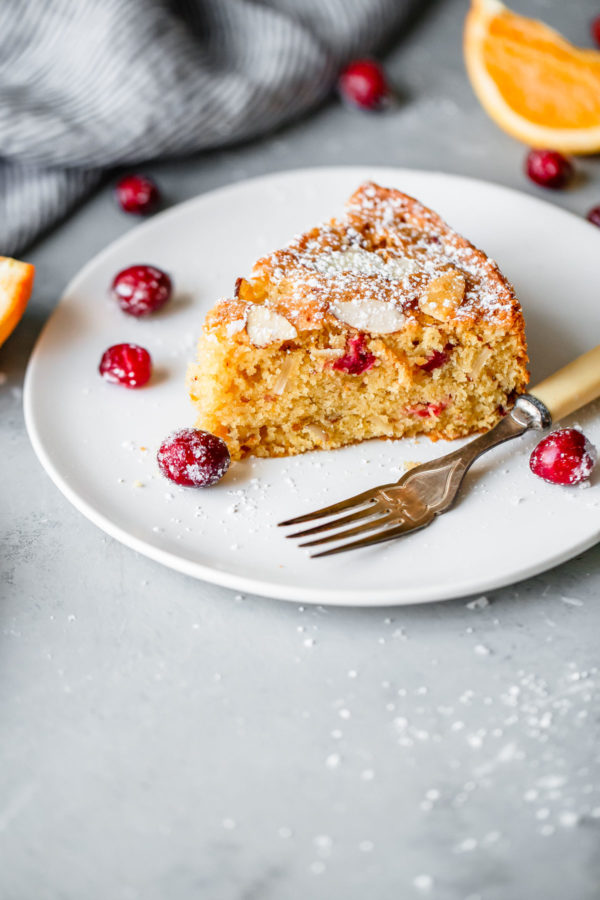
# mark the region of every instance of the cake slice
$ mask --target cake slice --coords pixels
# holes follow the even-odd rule
[[[528,383],[526,344],[522,311],[512,288],[492,260],[449,227],[436,213],[399,191],[366,182],[348,200],[346,214],[295,238],[291,243],[257,262],[249,278],[238,278],[233,298],[221,300],[207,315],[198,349],[198,362],[190,366],[188,384],[197,413],[197,426],[224,438],[234,460],[249,455],[280,456],[318,449],[329,449],[375,437],[395,438],[425,434],[434,439],[451,439],[490,429]]]

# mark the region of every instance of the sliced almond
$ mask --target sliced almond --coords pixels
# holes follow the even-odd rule
[[[285,317],[265,306],[253,306],[248,310],[246,322],[246,329],[251,342],[257,347],[264,347],[271,343],[291,340],[297,337],[297,330]]]
[[[336,302],[331,304],[331,312],[341,321],[362,331],[366,331],[377,334],[391,333],[400,330],[403,326],[406,318],[402,311],[391,303],[386,301],[372,299],[361,301],[357,300]]]
[[[452,268],[431,281],[428,285],[425,293],[419,300],[420,309],[426,314],[438,320],[443,321],[452,317],[461,304],[464,297],[466,285],[464,275],[457,270]]]
[[[289,379],[297,367],[298,363],[298,359],[296,356],[288,355],[285,359],[272,389],[273,393],[280,396],[286,388]]]
[[[492,354],[492,351],[490,347],[485,346],[476,352],[470,372],[470,376],[474,381],[478,378],[485,365]]]
[[[316,441],[320,441],[324,444],[328,439],[328,434],[323,428],[318,425],[313,423],[310,423],[305,426],[305,431]]]
[[[326,359],[337,358],[344,354],[344,348],[328,348],[324,349],[312,349],[309,354],[313,357]]]

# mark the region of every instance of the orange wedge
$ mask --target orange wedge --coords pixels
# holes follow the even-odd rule
[[[14,259],[0,256],[0,347],[17,325],[24,312],[33,287],[34,273],[34,266]]]
[[[541,22],[517,15],[497,0],[473,0],[465,23],[464,51],[467,70],[473,87],[485,110],[499,126],[514,137],[530,146],[550,148],[572,154],[588,154],[600,151],[600,51],[580,49],[570,44],[558,33]]]

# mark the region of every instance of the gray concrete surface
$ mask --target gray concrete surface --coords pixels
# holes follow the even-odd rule
[[[0,896],[5,900],[393,900],[425,896],[442,900],[594,900],[600,896],[600,814],[597,640],[600,633],[600,547],[525,583],[491,593],[474,609],[464,600],[392,611],[307,608],[232,593],[171,572],[109,539],[75,511],[53,486],[36,460],[25,433],[21,403],[23,374],[33,343],[67,281],[91,256],[136,223],[117,211],[108,185],[26,255],[39,267],[36,290],[25,319],[0,354],[0,427],[2,454],[0,610]],[[216,186],[268,171],[329,163],[384,163],[471,174],[538,194],[522,175],[523,148],[497,130],[481,111],[466,81],[459,50],[465,2],[436,3],[387,59],[403,102],[383,116],[361,116],[333,102],[303,121],[261,141],[192,159],[149,166],[172,204]],[[588,23],[598,6],[594,1],[522,0],[521,9],[541,16],[589,46]],[[581,159],[577,186],[548,198],[580,214],[600,200],[600,162]]]

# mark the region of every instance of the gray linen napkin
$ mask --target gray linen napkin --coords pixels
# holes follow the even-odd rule
[[[368,54],[392,35],[414,0],[0,0],[0,255],[17,254],[41,232],[69,211],[100,179],[103,169],[163,157],[180,156],[258,135],[312,107],[330,91],[340,65],[357,54]]]

